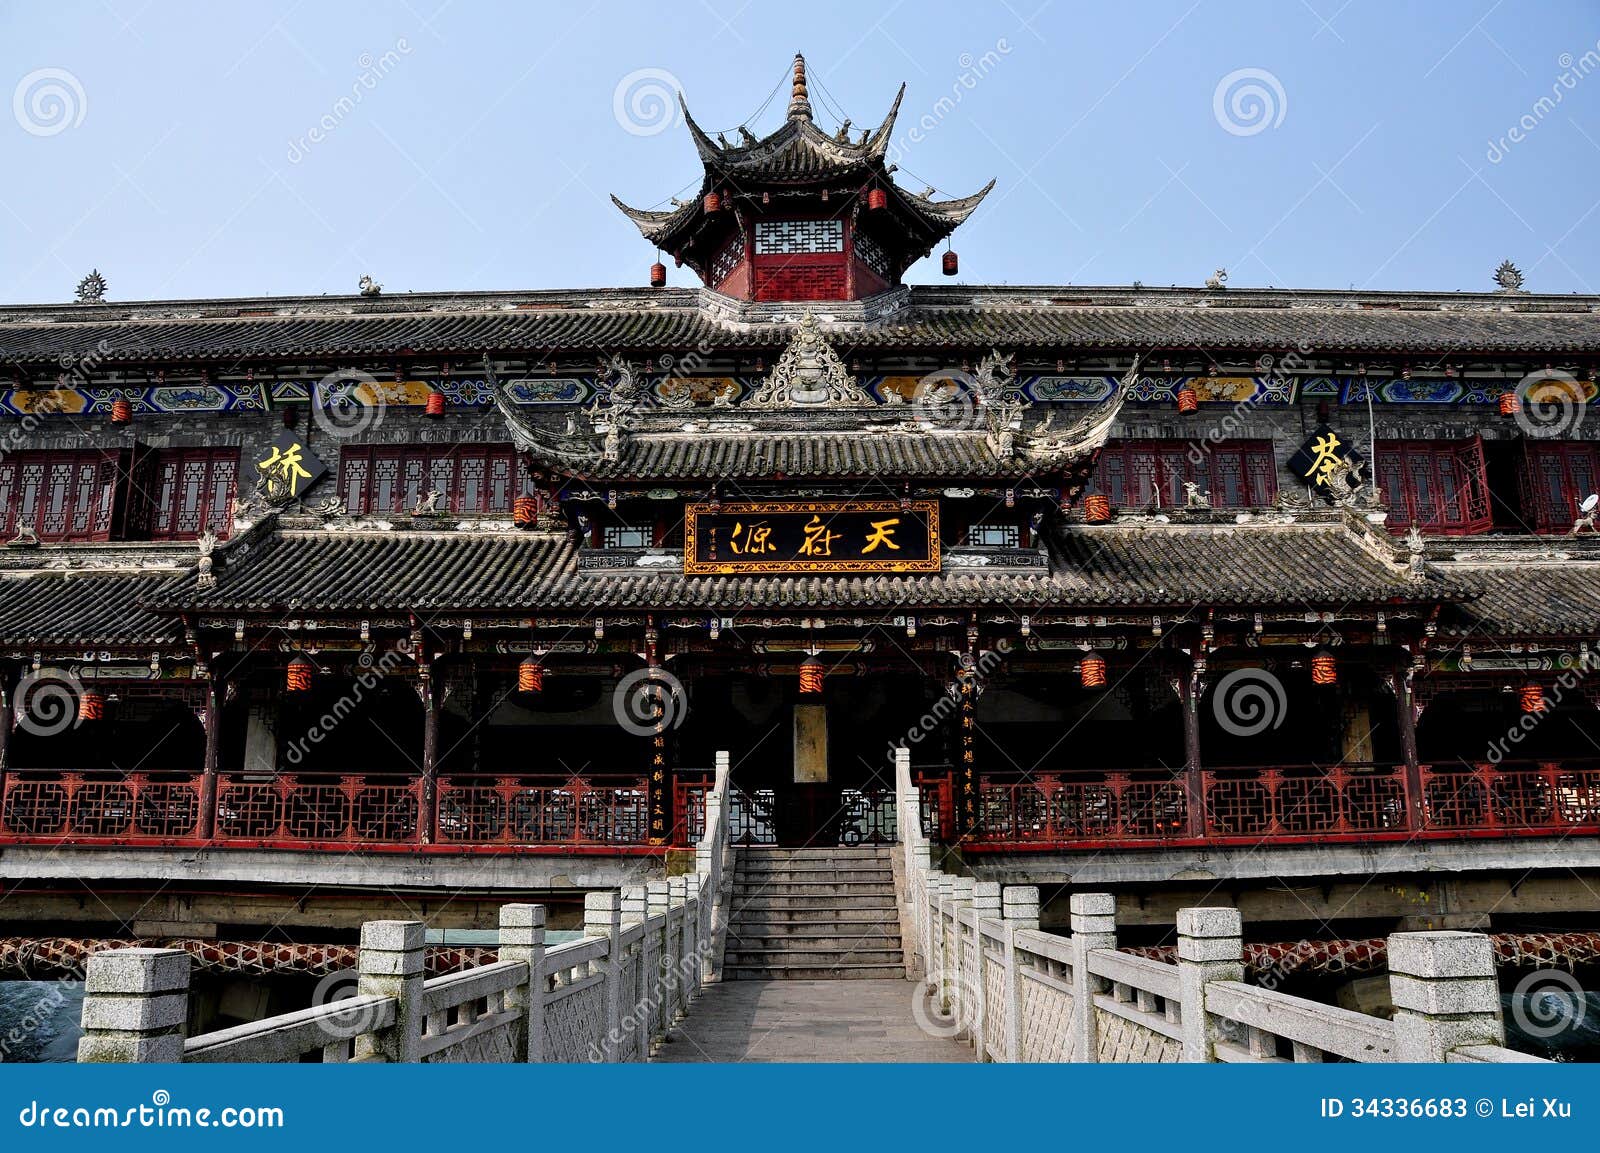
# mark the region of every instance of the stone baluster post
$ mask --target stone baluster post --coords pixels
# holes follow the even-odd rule
[[[1019,930],[1037,930],[1039,926],[1039,896],[1037,886],[1007,886],[1002,892],[1002,916],[1005,927],[1003,951],[1004,965],[1004,986],[1003,1003],[997,1011],[1003,1012],[1002,1060],[1009,1063],[1021,1062],[1022,1009],[1020,965],[1016,936]]]
[[[1099,950],[1114,950],[1117,946],[1115,899],[1110,893],[1072,893],[1069,899],[1073,973],[1072,978],[1073,993],[1069,1059],[1084,1062],[1098,1062],[1098,1027],[1094,997],[1102,990],[1102,980],[1090,972],[1090,953]]]
[[[928,964],[927,979],[929,989],[942,1006],[946,993],[944,983],[948,978],[946,950],[944,910],[953,877],[936,870],[929,878],[928,905]]]
[[[1398,933],[1388,938],[1388,962],[1396,1044],[1394,1060],[1405,1062],[1443,1062],[1453,1049],[1475,1045],[1504,1046],[1504,1025],[1491,941],[1485,934],[1451,931]]]
[[[647,935],[651,938],[653,949],[651,967],[642,975],[641,996],[648,1004],[649,1032],[652,1039],[665,1036],[671,1017],[669,999],[664,977],[670,963],[667,957],[671,947],[670,918],[670,885],[666,878],[656,878],[646,881],[647,913]]]
[[[692,929],[689,924],[687,879],[683,874],[669,878],[669,925],[667,955],[668,989],[668,1003],[670,1010],[666,1024],[670,1024],[687,1013],[687,984],[683,978],[683,965],[692,954]]]
[[[951,939],[948,951],[948,962],[951,975],[950,992],[958,1039],[971,1027],[974,999],[971,984],[973,977],[965,954],[966,932],[961,922],[961,914],[971,908],[976,880],[970,877],[956,877],[951,880],[950,898],[951,902]]]
[[[421,921],[375,921],[362,924],[357,965],[359,995],[389,996],[397,1000],[394,1025],[356,1038],[354,1054],[357,1059],[380,1058],[390,1063],[419,1063],[423,1025],[423,986],[425,978],[425,928]]]
[[[637,965],[637,978],[634,988],[639,1004],[623,1008],[623,1017],[633,1020],[632,1036],[625,1039],[624,1046],[632,1051],[634,1061],[648,1061],[651,1031],[648,976],[657,964],[658,945],[652,933],[643,932],[637,954],[631,963]],[[647,893],[644,885],[623,886],[620,892],[620,916],[622,925],[644,924],[648,915]]]
[[[686,876],[687,899],[691,907],[686,926],[688,934],[687,950],[679,968],[680,979],[684,982],[686,1001],[691,1000],[699,993],[703,980],[705,953],[707,946],[703,928],[702,913],[708,901],[705,878],[696,873]]]
[[[1003,1012],[1003,1005],[989,1005],[988,990],[988,969],[992,963],[987,954],[983,926],[984,921],[1001,923],[1001,887],[998,882],[978,881],[974,883],[973,894],[975,964],[969,985],[973,993],[972,1019],[976,1052],[978,1061],[987,1061],[992,1059],[988,1051],[989,1014]]]
[[[191,962],[188,954],[180,950],[133,948],[96,953],[88,959],[81,1022],[83,1032],[76,1057],[80,1063],[107,1062],[172,1063],[182,1061]]]
[[[603,974],[603,1012],[600,1035],[590,1054],[595,1061],[614,1062],[619,1060],[618,1034],[620,1017],[620,980],[623,961],[620,942],[621,910],[619,893],[614,890],[585,893],[584,936],[608,938],[607,953],[594,967]]]
[[[538,1063],[545,1061],[544,1010],[547,977],[544,970],[546,907],[538,904],[508,904],[501,907],[499,915],[499,960],[523,963],[528,967],[527,984],[508,991],[506,995],[507,1008],[519,1010],[524,1018],[516,1055],[519,1061]]]
[[[1177,918],[1179,979],[1182,1003],[1180,1026],[1183,1039],[1183,1061],[1188,1062],[1216,1062],[1217,1021],[1205,1008],[1205,985],[1213,981],[1244,981],[1241,915],[1237,909],[1220,907],[1179,909]]]

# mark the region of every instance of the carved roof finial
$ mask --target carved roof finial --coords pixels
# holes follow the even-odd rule
[[[1524,291],[1524,275],[1511,260],[1507,259],[1501,262],[1493,276],[1500,292],[1508,294],[1517,294]]]
[[[104,278],[96,269],[80,281],[76,287],[75,295],[77,303],[100,303],[104,302],[107,284]]]
[[[812,119],[812,110],[808,95],[806,80],[805,63],[803,55],[797,52],[794,62],[792,95],[787,114],[789,120],[802,119],[808,121]]]

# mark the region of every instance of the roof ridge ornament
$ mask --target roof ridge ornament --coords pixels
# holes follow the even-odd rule
[[[812,120],[812,108],[809,101],[806,78],[805,61],[803,55],[797,51],[794,59],[792,93],[786,116],[790,120]]]
[[[808,309],[802,316],[792,338],[767,378],[742,407],[765,409],[827,406],[831,408],[848,407],[875,407],[875,401],[848,371],[845,364],[820,330],[813,314]]]

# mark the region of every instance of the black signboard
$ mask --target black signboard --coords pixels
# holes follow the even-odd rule
[[[286,429],[274,439],[269,451],[254,461],[268,500],[279,501],[299,498],[328,472],[326,464],[308,449],[298,433]]]
[[[1341,481],[1349,488],[1361,479],[1355,474],[1365,460],[1344,436],[1324,424],[1318,426],[1287,463],[1287,467],[1300,478],[1301,482],[1326,495],[1332,495],[1332,482]]]
[[[906,573],[937,572],[940,568],[938,505],[936,501],[796,501],[707,504],[691,504],[686,508],[684,571],[688,574],[716,574],[790,572],[867,572]]]

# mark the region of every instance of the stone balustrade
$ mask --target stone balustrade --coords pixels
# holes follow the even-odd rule
[[[1233,908],[1191,908],[1178,911],[1176,965],[1118,951],[1114,897],[1106,893],[1074,893],[1070,898],[1070,936],[1039,931],[1039,893],[1033,886],[1007,886],[949,875],[930,865],[930,847],[915,823],[902,820],[916,969],[938,1009],[971,1045],[978,1060],[1016,1062],[1308,1062],[1337,1059],[1361,1062],[1506,1062],[1538,1060],[1507,1049],[1490,941],[1484,934],[1457,932],[1398,933],[1387,939],[1394,1020],[1386,1020],[1245,983],[1241,915]],[[904,756],[896,764],[898,802],[905,813],[919,806]]]
[[[712,974],[725,914],[727,765],[720,755],[717,787],[707,799],[706,831],[697,849],[697,872],[621,889],[586,893],[583,938],[547,946],[545,907],[510,903],[500,909],[497,961],[427,980],[424,925],[415,921],[378,921],[362,926],[355,996],[187,1039],[190,957],[181,950],[134,948],[97,953],[88,960],[79,1062],[294,1062],[318,1055],[325,1062],[532,1062],[643,1061]]]

